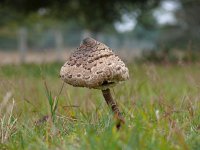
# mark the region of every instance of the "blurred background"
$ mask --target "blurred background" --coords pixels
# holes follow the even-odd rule
[[[0,0],[0,64],[36,63],[40,63],[58,61],[64,61],[67,57],[70,51],[74,50],[78,46],[84,37],[90,36],[108,45],[125,60],[130,61],[134,60],[141,61],[149,61],[161,63],[185,63],[196,62],[200,60],[200,16],[200,0],[111,0],[49,0]]]

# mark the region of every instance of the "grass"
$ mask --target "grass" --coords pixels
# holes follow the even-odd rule
[[[198,65],[191,64],[186,66],[170,65],[166,66],[162,65],[144,64],[129,64],[130,76],[130,80],[117,86],[112,89],[112,93],[117,101],[126,119],[126,123],[120,131],[116,130],[112,113],[107,106],[100,91],[83,88],[75,88],[65,84],[60,94],[62,83],[58,75],[61,64],[54,64],[38,65],[31,64],[18,66],[12,65],[2,66],[0,70],[0,120],[1,118],[0,136],[1,140],[0,145],[0,149],[36,149],[40,150],[51,149],[56,149],[60,150],[69,149],[104,149],[115,150],[119,149],[132,150],[141,150],[146,149],[151,150],[187,150],[191,149],[196,150],[200,149],[200,70]],[[6,139],[4,134],[7,133]]]

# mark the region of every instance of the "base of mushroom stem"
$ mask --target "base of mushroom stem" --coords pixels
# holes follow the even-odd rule
[[[117,104],[112,97],[109,87],[108,89],[102,90],[102,93],[106,102],[110,108],[111,108],[114,113],[114,115],[117,121],[117,126],[116,124],[117,129],[118,129],[122,126],[120,125],[125,123],[125,122],[124,118],[121,113]]]

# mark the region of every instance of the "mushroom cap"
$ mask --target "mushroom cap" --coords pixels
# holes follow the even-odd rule
[[[109,47],[104,44],[99,42],[92,38],[88,37],[82,41],[82,43],[79,48],[71,54],[69,58],[65,64],[61,67],[60,74],[61,79],[65,82],[71,85],[79,87],[84,87],[98,89],[106,89],[112,86],[121,81],[127,80],[129,77],[129,72],[123,61],[115,54],[112,51]]]

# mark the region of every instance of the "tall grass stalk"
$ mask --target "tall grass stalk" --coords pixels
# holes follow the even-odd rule
[[[15,127],[17,122],[17,118],[14,117],[13,112],[14,107],[15,103],[15,101],[13,98],[12,104],[8,104],[8,99],[5,99],[2,101],[7,103],[1,104],[1,111],[2,110],[4,109],[5,110],[0,112],[0,126],[1,124],[0,131],[0,135],[1,143],[5,143],[11,136],[15,134],[16,130],[15,132]],[[3,106],[8,106],[4,108],[2,108],[2,107]],[[8,105],[5,105],[6,104]]]

